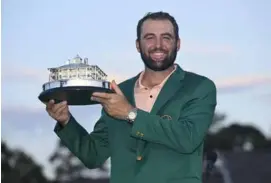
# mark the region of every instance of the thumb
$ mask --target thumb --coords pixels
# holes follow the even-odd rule
[[[117,94],[122,95],[123,95],[122,91],[121,90],[117,84],[116,83],[114,79],[111,83],[111,87]]]

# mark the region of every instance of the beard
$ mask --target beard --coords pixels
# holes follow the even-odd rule
[[[149,55],[145,54],[145,53],[140,47],[140,52],[141,58],[143,61],[145,66],[151,70],[156,71],[162,71],[166,70],[171,67],[174,63],[176,59],[177,55],[177,46],[175,46],[171,53],[169,53],[165,50],[161,48],[162,49],[157,49],[157,48],[150,51],[149,50]],[[159,61],[156,61],[151,58],[150,54],[154,52],[161,52],[165,54],[166,54],[166,56],[163,60]]]

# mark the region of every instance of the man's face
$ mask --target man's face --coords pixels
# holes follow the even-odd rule
[[[174,28],[171,22],[167,20],[146,20],[143,24],[141,30],[141,35],[140,39],[136,43],[137,49],[140,53],[143,61],[146,67],[154,71],[162,71],[167,69],[174,64],[176,57],[178,51],[180,47],[180,40],[175,38],[177,37],[174,32]]]

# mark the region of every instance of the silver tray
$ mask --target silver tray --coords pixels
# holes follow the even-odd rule
[[[99,80],[77,79],[66,79],[64,80],[58,80],[45,83],[42,87],[42,91],[38,97],[40,101],[45,102],[45,103],[52,99],[53,99],[58,103],[62,101],[67,101],[68,105],[87,105],[98,104],[98,102],[93,101],[90,99],[93,92],[103,92],[110,93],[114,92],[110,89],[110,82],[106,81]]]

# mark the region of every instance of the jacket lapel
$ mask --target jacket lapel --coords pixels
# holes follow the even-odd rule
[[[177,65],[177,67],[175,71],[168,79],[162,88],[155,102],[151,111],[152,114],[157,114],[160,109],[161,108],[171,99],[178,90],[180,90],[183,85],[182,79],[183,81],[185,72],[181,69],[179,65]]]
[[[132,78],[128,81],[124,83],[122,84],[124,85],[120,85],[120,87],[123,93],[126,97],[127,99],[131,104],[131,105],[135,106],[136,102],[135,104],[134,89],[137,79],[139,78],[140,72],[139,74]]]

